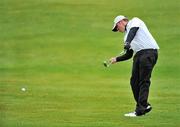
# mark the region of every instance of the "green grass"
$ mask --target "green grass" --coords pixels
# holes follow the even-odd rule
[[[0,126],[3,127],[161,127],[180,127],[180,72],[180,42],[180,32],[179,28],[180,24],[180,0],[169,1],[157,0],[128,0],[124,1],[120,0],[114,0],[112,1],[106,0],[15,0],[1,0],[0,3]],[[123,34],[115,33],[111,32],[112,25],[114,17],[120,14],[126,15],[130,18],[136,16],[145,21],[160,46],[159,59],[153,74],[149,100],[153,106],[153,111],[144,117],[134,118],[125,118],[123,114],[133,110],[135,105],[129,83],[132,60],[114,65],[110,69],[105,69],[102,65],[103,60],[115,55],[122,50]],[[26,88],[26,92],[21,91],[22,86]]]

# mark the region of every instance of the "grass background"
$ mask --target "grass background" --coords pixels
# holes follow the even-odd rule
[[[112,1],[106,0],[13,0],[1,0],[0,3],[0,126],[3,127],[157,127],[161,126],[166,127],[180,127],[180,77],[180,42],[180,32],[179,28],[180,24],[180,0],[174,0],[170,1],[166,0],[114,0]],[[153,74],[149,100],[153,106],[153,111],[144,117],[134,118],[125,118],[123,114],[133,110],[135,105],[129,83],[132,60],[114,65],[110,69],[105,69],[102,65],[103,60],[115,55],[122,50],[123,34],[111,32],[112,25],[114,17],[122,13],[130,18],[137,16],[145,21],[151,32],[156,39],[160,47],[159,55],[159,59]],[[26,92],[21,91],[22,86],[26,88]]]

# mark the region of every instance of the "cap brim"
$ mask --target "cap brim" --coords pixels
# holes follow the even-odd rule
[[[117,25],[115,24],[112,29],[113,32],[117,32],[118,30],[117,29]]]

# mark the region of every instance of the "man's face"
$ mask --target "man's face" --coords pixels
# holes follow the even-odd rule
[[[120,32],[124,32],[125,30],[125,21],[121,20],[123,21],[119,21],[116,26],[118,31]]]

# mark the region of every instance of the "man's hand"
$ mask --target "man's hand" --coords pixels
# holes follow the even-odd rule
[[[109,58],[111,59],[109,60],[111,64],[113,64],[117,62],[116,59],[116,57],[111,57],[113,58]]]
[[[130,48],[131,47],[129,42],[126,42],[124,46],[125,51],[126,50],[129,50]]]

